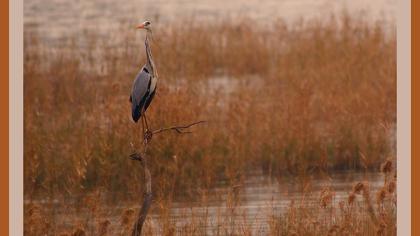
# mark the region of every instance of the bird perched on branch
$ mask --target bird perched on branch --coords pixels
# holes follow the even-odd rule
[[[151,23],[148,21],[146,21],[136,27],[137,29],[141,29],[146,30],[145,48],[147,59],[146,63],[140,70],[134,80],[130,97],[130,101],[132,105],[132,118],[136,123],[141,117],[142,121],[143,133],[146,125],[146,132],[148,132],[148,127],[146,115],[145,113],[155,95],[156,88],[157,82],[157,77],[158,77],[155,65],[153,61],[149,40],[151,39],[152,35]]]

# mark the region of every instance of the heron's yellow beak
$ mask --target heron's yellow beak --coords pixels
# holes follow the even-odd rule
[[[138,29],[144,29],[145,26],[143,22],[142,24],[139,25],[135,28]]]

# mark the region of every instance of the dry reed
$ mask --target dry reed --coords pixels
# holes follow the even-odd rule
[[[165,206],[179,198],[198,199],[202,190],[211,189],[218,181],[224,181],[230,186],[240,186],[248,171],[262,170],[264,174],[272,176],[288,174],[301,176],[303,184],[312,173],[342,170],[374,170],[387,158],[395,154],[394,143],[396,112],[396,55],[395,32],[388,32],[379,24],[372,24],[343,15],[326,20],[314,20],[287,26],[281,19],[268,28],[251,28],[247,21],[173,25],[165,29],[155,28],[157,41],[152,46],[160,77],[157,95],[148,112],[152,127],[165,127],[175,124],[203,119],[209,122],[197,132],[179,138],[172,134],[157,137],[150,147],[155,156],[149,162],[154,182],[155,201]],[[127,32],[121,45],[115,45],[92,34],[82,35],[84,44],[72,43],[60,49],[47,47],[37,39],[37,35],[25,35],[24,78],[24,152],[25,200],[32,201],[44,199],[74,206],[96,218],[99,213],[96,204],[112,205],[124,200],[133,201],[140,194],[136,183],[140,182],[141,174],[126,157],[141,143],[140,127],[131,122],[128,95],[133,77],[145,60],[142,40],[132,32]],[[369,213],[370,218],[357,218],[359,206],[355,204],[358,192],[363,194],[368,212],[375,212],[366,183],[359,183],[349,196],[346,208],[357,209],[356,213],[348,211],[323,228],[316,224],[310,213],[300,208],[291,207],[288,217],[276,217],[272,224],[273,235],[318,235],[312,232],[356,235],[365,232],[392,232],[392,214],[384,210],[388,214],[385,221],[382,216]],[[39,232],[50,231],[48,222],[37,220],[29,205],[25,205],[25,223],[40,225]],[[390,196],[395,194],[395,181],[386,176],[386,186],[377,197],[378,202],[392,201]],[[116,223],[83,226],[76,234],[107,231]],[[333,196],[330,191],[321,196],[321,211],[331,215]],[[196,222],[182,229],[187,236],[197,234]],[[386,162],[381,169],[385,175],[393,175],[392,163]],[[174,234],[175,226],[167,219],[164,229],[168,235]],[[124,232],[126,225],[133,219],[129,217],[122,220],[118,232]],[[234,210],[239,189],[233,188],[231,202]],[[372,222],[361,228],[355,225],[363,221]],[[93,196],[88,205],[80,204],[89,196]],[[246,234],[251,233],[245,225],[240,232]],[[158,234],[150,227],[145,229],[149,234]],[[31,230],[31,226],[25,225],[25,230]]]

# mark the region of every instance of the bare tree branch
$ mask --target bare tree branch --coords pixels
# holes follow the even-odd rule
[[[188,133],[192,132],[184,130],[196,125],[207,121],[199,121],[187,125],[181,126],[174,126],[165,128],[161,128],[153,131],[146,130],[144,133],[144,143],[143,141],[144,148],[142,154],[136,153],[131,154],[130,157],[132,160],[136,160],[140,162],[144,170],[145,187],[143,200],[139,214],[132,231],[132,236],[140,236],[142,231],[142,227],[145,221],[152,202],[152,188],[151,175],[147,165],[147,155],[146,155],[148,144],[151,141],[153,134],[157,134],[166,131],[175,130],[178,134]]]
[[[184,131],[184,130],[189,128],[193,126],[201,123],[205,123],[207,121],[199,121],[187,125],[181,126],[175,126],[164,128],[162,128],[152,131],[152,134],[157,134],[166,131],[174,130],[178,133],[182,134],[183,133],[191,133],[191,131]]]
[[[132,236],[139,236],[141,235],[142,227],[146,219],[146,217],[150,208],[152,200],[151,179],[151,175],[147,165],[147,161],[145,157],[137,153],[134,153],[129,156],[133,160],[138,160],[142,164],[144,171],[144,176],[146,184],[143,201],[137,220],[135,224],[132,232]]]

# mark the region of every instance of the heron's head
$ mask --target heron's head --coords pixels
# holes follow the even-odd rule
[[[147,31],[151,31],[151,23],[150,21],[146,21],[142,23],[135,28],[140,29],[146,29]]]

